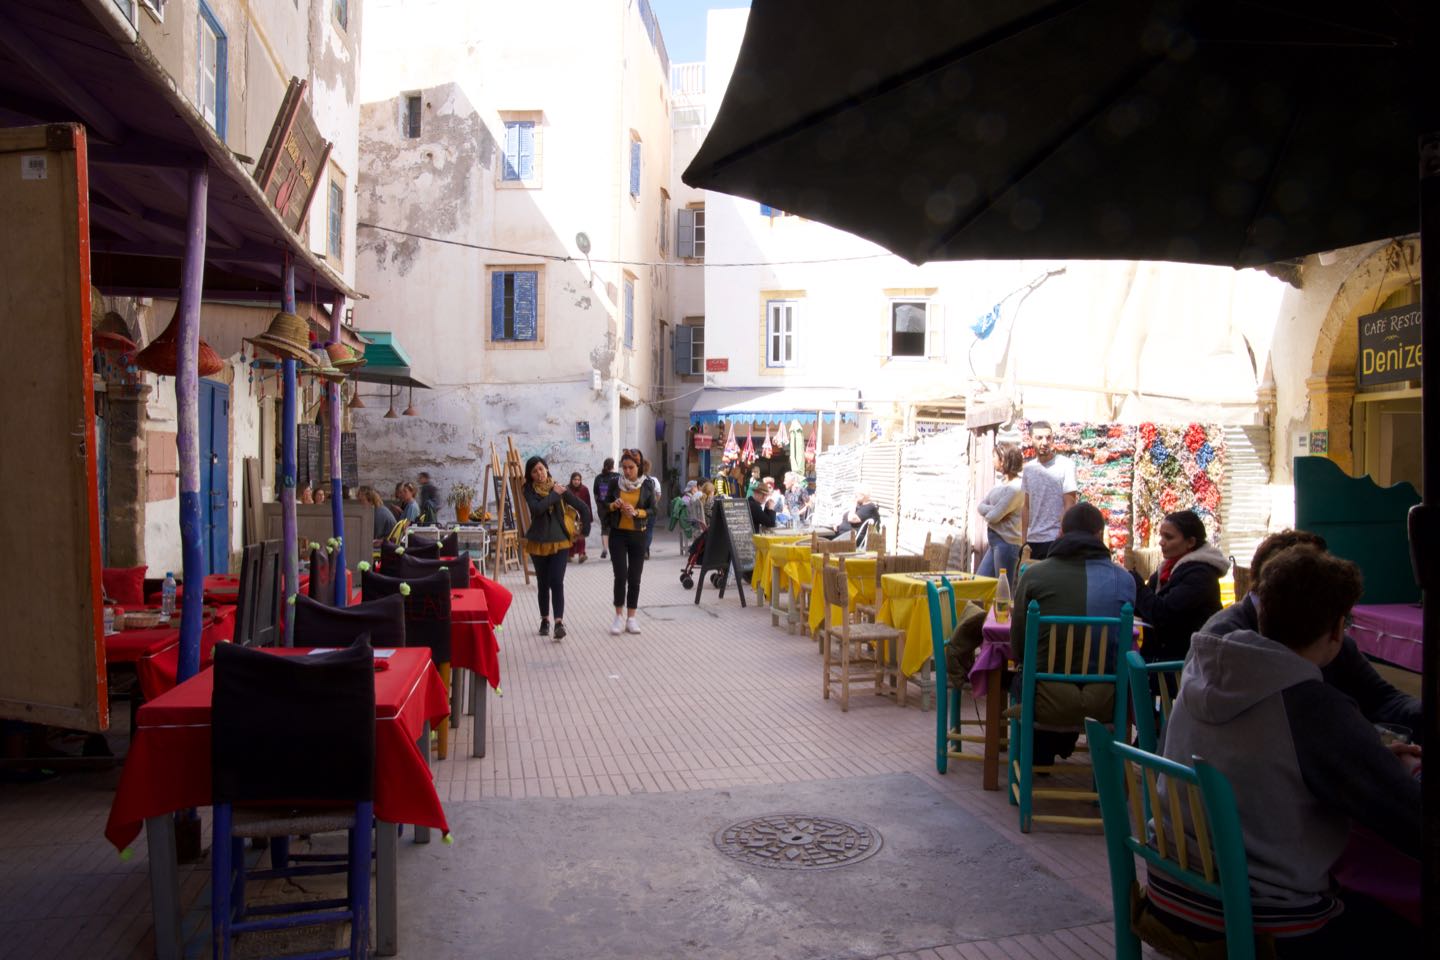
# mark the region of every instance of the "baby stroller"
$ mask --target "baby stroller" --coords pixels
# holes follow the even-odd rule
[[[694,573],[695,569],[701,564],[704,554],[708,534],[702,530],[693,540],[686,555],[686,562],[679,575],[680,582],[685,589],[691,589],[695,586]],[[712,586],[718,588],[725,576],[725,571],[711,571],[710,580]]]

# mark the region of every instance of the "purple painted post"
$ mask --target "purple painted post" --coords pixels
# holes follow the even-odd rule
[[[343,470],[341,436],[343,428],[343,406],[340,385],[331,383],[326,386],[329,401],[330,433],[331,491],[333,535],[338,542],[334,558],[334,581],[335,605],[340,608],[350,604],[345,573],[347,568],[344,534]],[[346,299],[343,293],[336,293],[332,305],[330,341],[337,344],[341,342],[342,318]]]
[[[198,362],[201,305],[206,244],[208,173],[204,166],[189,171],[186,241],[182,265],[182,281],[179,293],[180,323],[177,341],[177,374],[175,384],[177,407],[177,438],[179,481],[179,516],[182,554],[182,577],[189,588],[183,592],[177,679],[183,682],[199,671],[205,562],[203,550],[200,500]]]
[[[296,514],[297,441],[296,436],[297,394],[297,362],[293,359],[283,359],[282,364],[283,386],[282,409],[282,482],[280,495],[282,510],[282,535],[284,542],[282,594],[286,597],[282,646],[293,646],[294,615],[293,604],[298,592],[299,576],[298,529]],[[294,266],[287,254],[284,265],[282,287],[282,311],[296,313]]]

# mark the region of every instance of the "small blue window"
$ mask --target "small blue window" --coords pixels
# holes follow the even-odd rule
[[[492,275],[491,341],[526,341],[533,342],[537,340],[537,301],[538,271],[493,271]]]
[[[219,21],[206,3],[200,0],[198,23],[198,74],[196,104],[205,119],[223,140],[226,134],[226,110],[228,43],[226,34]]]
[[[626,348],[634,348],[634,318],[635,296],[634,281],[626,277],[624,289],[624,344]]]
[[[631,143],[630,164],[630,195],[637,200],[640,195],[641,181],[642,147],[640,140],[632,139]]]
[[[506,181],[526,181],[534,178],[534,121],[508,121],[505,125],[505,152],[502,179]]]
[[[348,0],[333,0],[333,13],[336,20],[343,29],[348,29],[348,10],[349,4]]]
[[[329,179],[327,253],[334,260],[343,262],[343,234],[345,191],[343,184],[333,176]]]

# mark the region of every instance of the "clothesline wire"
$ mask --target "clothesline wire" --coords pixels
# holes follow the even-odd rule
[[[695,268],[756,267],[790,265],[807,265],[850,262],[892,258],[894,254],[884,253],[846,257],[775,261],[737,262],[729,263],[660,261],[652,261],[577,257],[566,254],[553,254],[511,249],[442,238],[403,230],[369,222],[359,221],[357,226],[422,240],[488,252],[541,259],[565,263],[597,263],[610,265]]]

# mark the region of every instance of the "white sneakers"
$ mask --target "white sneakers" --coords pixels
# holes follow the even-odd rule
[[[636,618],[632,617],[627,619],[625,626],[625,632],[629,634],[640,634],[641,632],[640,627]]]
[[[609,631],[611,635],[619,635],[625,630],[625,619],[622,615],[616,614]]]

